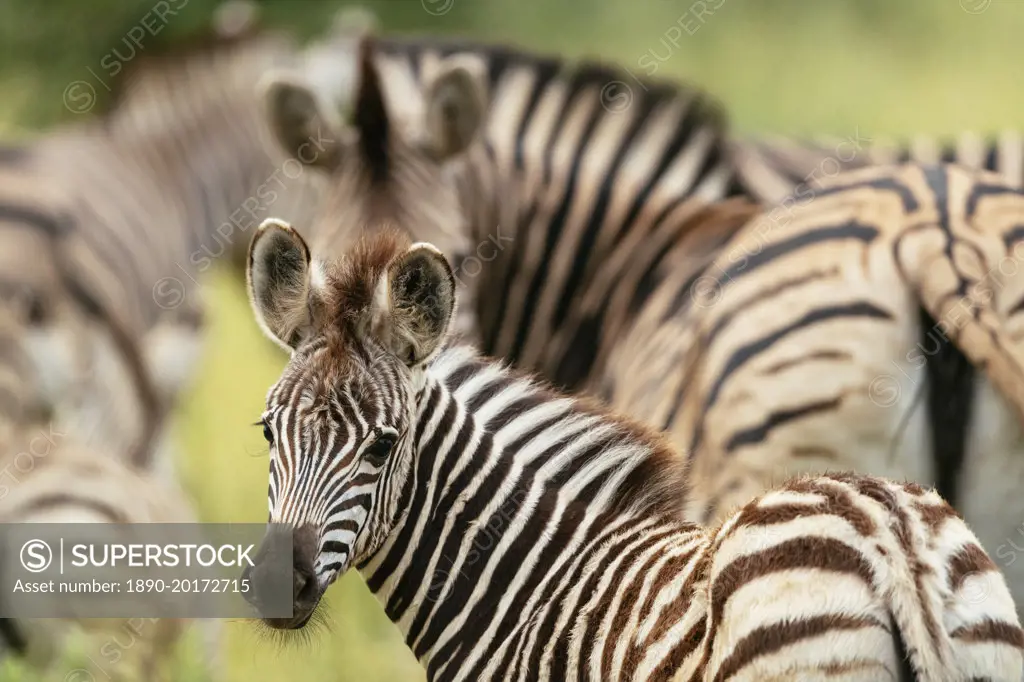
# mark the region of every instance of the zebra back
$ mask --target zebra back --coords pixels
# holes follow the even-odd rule
[[[780,136],[746,137],[735,139],[730,145],[738,182],[745,192],[759,201],[770,204],[781,202],[791,195],[807,195],[841,172],[876,165],[889,165],[913,162],[925,164],[956,163],[970,169],[995,172],[1014,187],[1024,187],[1024,140],[1019,132],[1009,130],[988,138],[969,132],[952,139],[941,139],[922,135],[909,140],[874,140],[863,137],[858,129],[854,136],[845,138],[820,136],[813,139],[797,139]]]

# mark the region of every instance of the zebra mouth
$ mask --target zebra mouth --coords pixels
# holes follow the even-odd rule
[[[315,606],[300,613],[296,613],[292,618],[264,618],[263,620],[266,625],[276,630],[298,630],[304,628],[311,620],[315,612],[317,607]]]

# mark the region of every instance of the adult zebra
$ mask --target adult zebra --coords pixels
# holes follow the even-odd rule
[[[1024,637],[1003,578],[957,514],[932,491],[852,474],[799,479],[768,492],[713,529],[681,521],[682,492],[690,485],[680,458],[656,433],[580,398],[564,397],[461,346],[443,347],[455,304],[455,277],[441,251],[390,232],[369,237],[336,262],[312,262],[307,244],[287,225],[269,220],[254,236],[247,273],[257,321],[292,357],[268,396],[262,424],[271,449],[269,520],[293,526],[294,617],[264,620],[274,628],[301,628],[309,621],[327,587],[350,567],[358,568],[433,680],[595,679],[630,680],[848,679],[1020,680]],[[258,607],[264,553],[280,551],[281,534],[273,533],[256,558],[253,601]],[[968,591],[981,588],[987,598],[979,600]]]
[[[630,107],[617,111],[609,84],[624,79],[621,70],[589,62],[574,64],[509,48],[432,40],[368,39],[363,43],[357,90],[349,93],[347,81],[328,89],[321,80],[314,88],[303,73],[283,74],[266,85],[272,124],[283,149],[292,156],[313,130],[332,129],[332,153],[319,156],[310,163],[332,174],[331,188],[311,242],[315,250],[343,250],[368,225],[388,223],[417,232],[412,236],[435,243],[454,258],[462,303],[457,328],[486,352],[542,373],[561,387],[580,388],[600,374],[612,341],[634,311],[628,292],[647,285],[625,271],[626,262],[644,260],[652,271],[677,237],[678,226],[701,205],[730,193],[726,122],[717,104],[695,88],[650,82],[638,89]],[[349,121],[340,122],[332,102],[349,103]]]
[[[306,216],[319,200],[321,182],[295,161],[282,161],[264,144],[269,135],[255,84],[267,72],[285,66],[296,67],[303,55],[289,38],[243,23],[233,29],[167,48],[151,47],[126,64],[119,76],[113,108],[99,119],[48,133],[0,156],[0,239],[4,289],[32,298],[22,319],[26,347],[34,353],[65,430],[76,433],[97,447],[147,467],[153,454],[152,441],[164,424],[162,413],[186,385],[200,352],[202,311],[198,280],[215,259],[243,251],[249,234],[269,210],[294,217]],[[304,146],[303,157],[322,153],[315,131]],[[170,466],[170,456],[164,453],[156,464],[165,472]],[[40,257],[29,264],[25,253]]]

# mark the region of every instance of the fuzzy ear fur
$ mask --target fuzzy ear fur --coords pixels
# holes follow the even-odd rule
[[[437,72],[426,88],[424,109],[427,150],[439,160],[445,160],[466,151],[483,131],[488,113],[489,101],[483,64],[475,58],[453,55],[439,65]]]
[[[259,226],[250,244],[246,275],[249,298],[258,323],[267,336],[289,351],[294,350],[309,333],[312,323],[309,304],[311,261],[310,250],[302,237],[285,222],[270,217]]]
[[[451,269],[443,254],[431,244],[416,243],[390,265],[377,284],[371,306],[371,330],[390,350],[410,367],[426,362],[439,350],[446,335],[455,310],[455,280]]]
[[[288,157],[295,158],[305,165],[321,169],[329,173],[340,164],[343,131],[337,116],[330,116],[327,109],[311,86],[295,74],[282,70],[277,70],[266,75],[260,82],[266,115],[275,142]]]

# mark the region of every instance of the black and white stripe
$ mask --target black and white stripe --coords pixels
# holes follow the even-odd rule
[[[713,523],[786,476],[843,469],[930,485],[961,512],[988,551],[1000,560],[1018,604],[1024,605],[1024,570],[1016,560],[1017,532],[1023,512],[1016,485],[1024,475],[1024,351],[1024,279],[1021,275],[1024,193],[993,174],[970,172],[960,167],[908,165],[851,170],[821,184],[812,198],[786,208],[719,205],[708,209],[694,231],[720,231],[730,235],[698,268],[688,268],[686,244],[613,354],[603,393],[612,405],[669,432],[687,455],[696,493],[690,500],[686,518]]]

